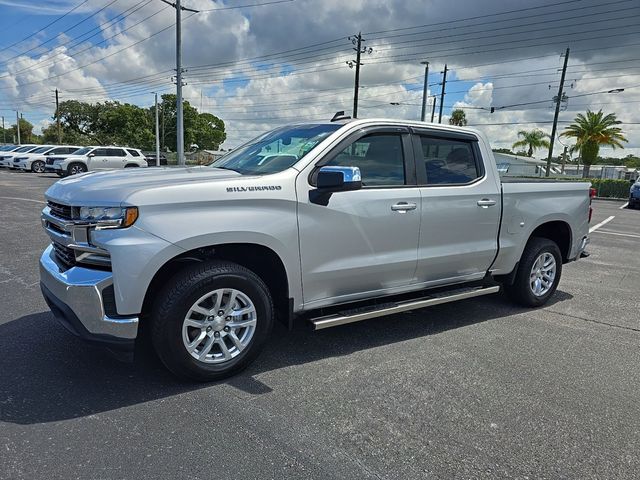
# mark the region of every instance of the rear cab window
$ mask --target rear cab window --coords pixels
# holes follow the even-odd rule
[[[137,151],[133,149],[127,149],[127,151],[131,156],[135,157],[139,157],[140,155],[141,154]]]
[[[463,185],[473,183],[484,176],[484,170],[475,145],[475,141],[466,138],[442,137],[435,134],[419,133],[414,144],[417,151],[416,156],[421,184],[426,185]]]

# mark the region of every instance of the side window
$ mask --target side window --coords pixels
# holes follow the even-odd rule
[[[471,143],[461,140],[437,138],[420,135],[426,170],[427,185],[465,184],[479,178],[481,173],[474,155]]]
[[[108,151],[107,155],[109,156],[116,157],[122,157],[126,156],[126,154],[124,150],[122,149],[111,148],[106,150]]]
[[[96,156],[99,157],[106,156],[108,155],[107,150],[106,148],[97,148],[92,151],[88,153],[92,153]]]
[[[127,151],[131,156],[135,157],[139,157],[140,155],[138,151],[131,149],[127,149]]]
[[[360,168],[363,186],[367,187],[376,186],[396,186],[405,184],[405,178],[404,159],[401,136],[396,134],[371,134],[363,137],[350,145],[327,163],[324,165],[333,166],[352,166]]]

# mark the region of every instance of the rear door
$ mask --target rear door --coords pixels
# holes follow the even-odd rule
[[[497,252],[497,242],[501,208],[501,196],[492,171],[485,171],[477,138],[472,134],[424,129],[414,131],[413,141],[421,196],[421,219],[417,274],[418,281],[438,284],[481,279],[493,261]]]
[[[111,169],[124,168],[127,158],[125,150],[121,148],[107,148],[107,157],[106,166]]]
[[[408,129],[395,127],[376,127],[353,134],[316,163],[311,172],[299,174],[297,184],[299,229],[304,302],[311,307],[342,301],[348,301],[375,293],[379,294],[392,293],[413,282],[416,265],[420,212],[420,192],[416,184],[412,147]],[[332,193],[327,204],[317,204],[311,200],[309,192],[314,189],[314,172],[324,165],[360,167],[363,185],[361,190]]]

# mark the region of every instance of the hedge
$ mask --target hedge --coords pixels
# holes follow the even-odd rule
[[[590,182],[596,190],[596,196],[598,197],[628,199],[631,184],[629,180],[611,179],[588,179],[575,179],[581,181]]]

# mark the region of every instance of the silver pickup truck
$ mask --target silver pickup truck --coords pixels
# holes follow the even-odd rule
[[[136,338],[148,334],[163,364],[180,377],[202,381],[216,380],[239,371],[253,360],[267,341],[275,318],[290,326],[302,320],[319,329],[442,303],[495,293],[501,288],[517,303],[534,308],[545,304],[557,289],[563,264],[580,258],[588,243],[588,225],[591,213],[589,183],[500,181],[488,142],[480,132],[471,129],[395,120],[376,119],[306,123],[283,126],[254,139],[208,166],[189,168],[151,168],[128,171],[87,173],[57,181],[46,193],[47,204],[42,213],[42,223],[52,242],[40,259],[42,293],[54,314],[73,334],[121,352],[132,352]]]

